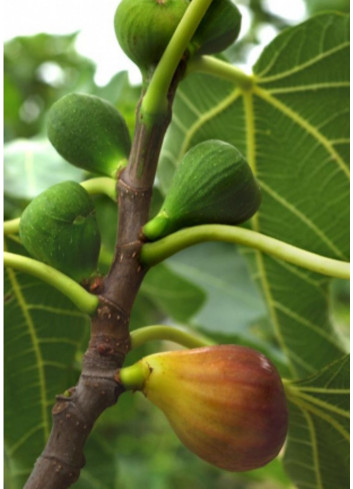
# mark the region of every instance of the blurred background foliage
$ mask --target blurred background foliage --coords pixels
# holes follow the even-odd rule
[[[93,93],[104,97],[119,106],[119,110],[126,116],[132,129],[133,124],[134,106],[139,93],[139,87],[129,87],[127,74],[120,74],[112,79],[106,87],[99,87],[94,83],[95,67],[92,61],[78,54],[75,48],[76,33],[69,35],[55,36],[42,33],[31,37],[18,37],[6,43],[4,50],[4,90],[5,142],[18,138],[28,138],[45,132],[44,120],[46,112],[53,102],[66,93],[74,91]],[[280,31],[291,23],[288,19],[275,15],[270,9],[268,0],[237,0],[237,4],[247,9],[250,15],[251,23],[249,30],[243,38],[227,51],[227,55],[235,62],[244,62],[248,57],[250,51],[261,42],[261,31],[268,27]],[[327,10],[336,10],[349,13],[350,0],[306,0],[308,16]]]
[[[250,14],[251,22],[249,30],[243,38],[226,51],[229,59],[236,63],[245,62],[248,58],[250,52],[261,43],[262,36],[264,32],[269,31],[274,35],[293,23],[287,18],[275,14],[271,7],[275,3],[270,0],[237,0],[237,5],[242,6],[248,10]],[[307,12],[307,17],[329,10],[340,11],[348,14],[350,10],[350,0],[304,0]]]
[[[118,105],[120,110],[127,119],[132,129],[134,118],[134,107],[139,94],[139,87],[134,88],[129,85],[127,73],[120,73],[115,77],[104,87],[99,87],[93,82],[96,69],[93,62],[77,53],[75,46],[76,34],[57,36],[41,33],[31,37],[18,37],[5,43],[4,54],[4,94],[5,142],[18,138],[28,138],[41,134],[45,134],[45,115],[49,107],[59,98],[67,93],[75,91],[95,94],[103,97]]]
[[[125,117],[132,133],[134,124],[134,114],[141,87],[131,86],[127,72],[119,72],[106,86],[98,86],[94,81],[96,67],[93,62],[77,53],[75,46],[76,32],[69,35],[51,35],[42,33],[31,37],[18,37],[6,43],[4,49],[4,128],[5,148],[4,155],[5,219],[18,217],[30,199],[56,181],[67,179],[81,180],[86,176],[63,161],[47,143],[45,127],[46,112],[55,101],[66,93],[77,91],[99,95],[114,104]],[[177,439],[162,414],[145,400],[141,394],[125,393],[118,404],[104,413],[97,425],[86,449],[87,466],[75,488],[80,489],[110,488],[129,489],[143,486],[147,489],[281,489],[292,487],[278,460],[259,470],[246,474],[231,474],[215,469],[188,452]],[[144,284],[133,311],[132,328],[157,323],[191,324],[205,330],[205,314],[200,313],[206,294],[211,295],[216,292],[200,286],[175,273],[172,262],[170,267],[164,266],[156,267]],[[271,13],[266,0],[238,0],[238,4],[249,10],[251,23],[248,33],[226,54],[233,63],[242,63],[247,59],[250,51],[261,42],[261,30],[269,26],[278,32],[290,24],[289,20]],[[96,199],[98,217],[103,236],[103,245],[100,263],[102,272],[109,265],[114,245],[116,216],[115,206],[103,196]],[[251,319],[252,338],[256,337],[257,344],[253,344],[253,339],[240,338],[241,342],[262,348],[276,363],[284,375],[286,369],[264,313]],[[346,282],[334,281],[332,291],[335,306],[333,313],[339,328],[347,337],[348,324],[349,288]],[[308,16],[328,9],[349,12],[349,0],[306,0]],[[146,354],[165,348],[174,349],[176,345],[155,343],[128,354],[130,363]],[[239,341],[238,335],[224,328],[215,339],[230,343]],[[187,297],[190,305],[182,310],[166,298],[169,292],[171,296]],[[77,377],[79,373],[80,360],[87,343],[87,337],[77,358]],[[222,253],[234,252],[234,247],[223,244]],[[157,300],[163,292],[163,283],[168,285],[163,302]],[[32,185],[26,174],[32,175],[34,170],[36,185]],[[191,251],[190,260],[198,259]],[[154,200],[158,206],[158,191]],[[229,287],[225,279],[222,287]]]

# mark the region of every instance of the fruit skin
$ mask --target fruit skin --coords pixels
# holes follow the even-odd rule
[[[54,267],[78,281],[88,277],[95,271],[97,264],[100,247],[100,236],[93,203],[87,191],[77,183],[72,181],[67,181],[52,186],[35,198],[26,208],[21,216],[19,232],[22,243],[30,254],[35,258]]]
[[[49,140],[61,156],[74,165],[94,173],[115,177],[117,171],[126,161],[130,151],[131,143],[129,132],[124,119],[115,107],[103,99],[97,96],[75,93],[71,93],[63,97],[53,104],[48,114],[47,127]]]
[[[184,156],[173,177],[172,183],[165,200],[158,214],[146,224],[143,230],[146,237],[151,240],[158,239],[184,227],[212,223],[236,225],[249,219],[259,208],[261,201],[261,195],[259,185],[254,177],[250,167],[239,151],[233,146],[225,142],[217,140],[208,140],[193,147]]]
[[[122,0],[115,13],[114,24],[117,39],[122,49],[129,58],[138,65],[141,70],[145,71],[152,67],[158,63],[189,3],[189,0]]]
[[[279,374],[273,364],[262,354],[252,349],[235,345],[220,345],[210,347],[159,353],[145,357],[141,361],[150,372],[141,388],[147,398],[164,412],[180,440],[193,452],[201,458],[218,467],[230,471],[245,471],[255,469],[268,463],[278,454],[285,440],[288,426],[288,415],[285,394]]]
[[[198,52],[198,54],[211,54],[221,52],[231,45],[237,38],[239,34],[241,25],[241,15],[237,7],[233,4],[231,0],[214,0],[211,4],[196,31],[191,42],[192,50]]]

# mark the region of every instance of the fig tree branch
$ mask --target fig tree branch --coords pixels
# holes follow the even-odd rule
[[[104,410],[116,403],[124,388],[118,381],[118,373],[130,348],[129,324],[131,311],[140,286],[148,267],[141,262],[140,253],[144,240],[142,229],[148,220],[150,203],[157,165],[164,136],[171,119],[172,105],[178,84],[185,72],[185,60],[180,59],[188,42],[207,8],[212,0],[195,0],[191,3],[197,11],[197,15],[189,19],[195,24],[178,38],[172,38],[166,50],[173,50],[173,43],[178,44],[171,62],[164,65],[168,53],[161,59],[161,77],[167,79],[162,84],[162,93],[156,96],[156,82],[152,81],[153,104],[143,108],[144,93],[137,109],[134,137],[127,167],[119,173],[117,185],[119,220],[114,257],[109,271],[98,293],[99,304],[91,323],[91,335],[88,348],[83,358],[82,369],[77,385],[69,390],[70,395],[58,396],[52,411],[53,417],[53,425],[49,439],[26,484],[24,489],[66,489],[76,481],[85,462],[83,451],[87,439],[97,419]],[[163,101],[163,111],[159,110],[159,101]]]
[[[234,243],[242,245],[258,250],[274,257],[318,273],[332,277],[344,279],[349,279],[350,275],[350,263],[329,258],[307,251],[261,233],[240,227],[214,224],[216,225],[202,225],[183,229],[157,241],[152,243],[146,243],[143,247],[141,253],[141,259],[143,263],[149,266],[154,265],[182,250],[193,245],[203,242],[212,241],[220,241]]]
[[[76,386],[69,390],[70,396],[58,396],[52,411],[53,417],[53,425],[49,439],[26,484],[24,489],[65,489],[71,486],[78,478],[85,461],[83,452],[86,441],[97,419],[104,410],[116,403],[124,388],[117,380],[116,374],[122,366],[126,355],[130,348],[129,324],[131,311],[141,283],[148,267],[141,264],[139,255],[144,239],[141,230],[148,218],[152,189],[160,150],[165,133],[171,119],[171,108],[178,82],[185,72],[185,66],[181,62],[168,91],[168,110],[163,114],[155,118],[152,124],[147,124],[141,115],[139,105],[136,118],[136,124],[133,143],[128,165],[119,175],[117,186],[118,198],[119,224],[114,258],[109,272],[98,292],[99,305],[91,322],[91,335],[88,348],[83,358],[81,375]]]

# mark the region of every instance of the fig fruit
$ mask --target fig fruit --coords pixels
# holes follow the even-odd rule
[[[221,52],[233,43],[237,38],[239,34],[241,25],[241,15],[237,7],[233,4],[231,0],[217,0],[212,2],[196,31],[191,42],[192,51],[202,54],[209,54]]]
[[[126,164],[131,145],[129,132],[124,119],[115,107],[103,99],[97,96],[75,93],[71,93],[63,97],[53,104],[48,114],[47,127],[49,140],[61,156],[74,165],[94,173],[115,177],[117,170]]]
[[[122,383],[126,382],[129,388],[129,369],[139,365],[143,380],[138,387],[150,401],[163,411],[183,444],[201,458],[220,468],[231,471],[245,471],[258,468],[268,463],[279,453],[287,435],[288,415],[285,394],[279,374],[273,364],[262,354],[252,349],[234,345],[220,345],[208,347],[160,353],[149,355],[133,366],[122,369],[120,374]]]
[[[76,280],[81,281],[91,275],[96,269],[100,247],[100,235],[95,215],[94,205],[89,195],[84,188],[74,181],[67,181],[52,186],[35,198],[26,208],[21,216],[19,232],[22,243],[30,254],[37,259],[56,268]]]
[[[144,72],[158,63],[172,36],[189,3],[189,0],[122,0],[116,11],[114,21],[116,36],[121,47],[127,56]]]
[[[247,220],[258,210],[261,200],[260,188],[248,164],[242,155],[234,146],[219,140],[208,140],[193,147],[184,156],[174,175],[169,191],[158,214],[144,226],[143,230],[146,237],[151,240],[158,239],[179,229],[193,225],[214,223],[235,225]]]

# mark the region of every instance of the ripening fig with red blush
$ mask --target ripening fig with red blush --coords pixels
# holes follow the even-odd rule
[[[220,345],[194,349],[159,353],[148,356],[138,362],[144,372],[144,381],[140,387],[147,398],[164,412],[176,433],[185,446],[201,458],[216,466],[229,471],[246,471],[258,468],[266,464],[276,457],[284,443],[287,434],[288,416],[285,394],[281,379],[274,365],[262,354],[252,349],[234,345]]]

